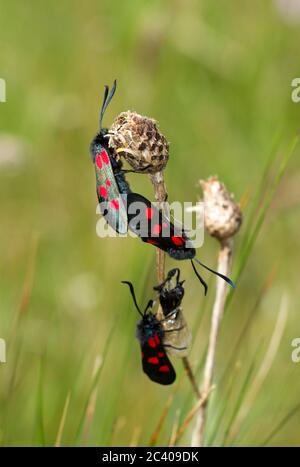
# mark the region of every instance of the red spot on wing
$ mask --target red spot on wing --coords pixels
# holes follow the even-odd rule
[[[166,373],[170,371],[170,367],[167,365],[163,365],[159,367],[159,372],[161,372]]]
[[[157,345],[160,344],[160,339],[158,335],[156,334],[155,334],[154,338]]]
[[[99,169],[102,169],[103,165],[102,163],[101,156],[100,154],[97,154],[95,159],[95,163]]]
[[[107,190],[104,186],[100,186],[99,191],[100,196],[104,198],[107,198],[108,194]]]
[[[106,181],[107,182],[105,182],[108,187],[112,186],[111,185],[111,182],[108,178]]]
[[[159,359],[156,357],[149,357],[148,360],[149,363],[152,364],[159,364]]]
[[[112,209],[119,210],[119,201],[116,199],[114,199],[110,201],[110,205]]]
[[[148,239],[147,238],[147,243],[150,244],[154,245],[158,245],[158,242],[154,240]]]
[[[145,212],[146,216],[146,217],[148,220],[152,219],[154,213],[153,208],[149,207],[147,207]]]
[[[183,246],[185,243],[185,241],[183,237],[173,236],[171,236],[171,239],[173,243],[177,246]]]
[[[154,338],[152,337],[150,337],[147,342],[148,342],[148,344],[151,348],[155,348],[157,345]]]
[[[158,357],[161,358],[165,356],[164,352],[158,352]]]
[[[109,162],[109,157],[106,151],[104,149],[101,153],[102,160],[104,164],[108,164]]]
[[[161,225],[157,224],[156,224],[153,226],[153,230],[152,231],[154,235],[159,235],[162,229]]]

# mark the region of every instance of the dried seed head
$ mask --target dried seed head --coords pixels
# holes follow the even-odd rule
[[[205,228],[210,235],[221,240],[231,237],[236,234],[239,229],[242,222],[242,213],[240,207],[234,200],[232,195],[228,193],[224,185],[219,181],[217,177],[209,177],[206,181],[202,180],[199,182],[203,190],[204,206],[204,214]]]
[[[156,121],[150,118],[142,116],[134,112],[128,111],[120,114],[115,120],[109,130],[110,135],[109,142],[109,147],[112,149],[114,157],[122,155],[134,170],[146,173],[155,173],[161,171],[165,168],[169,155],[169,145],[166,139],[159,131]]]

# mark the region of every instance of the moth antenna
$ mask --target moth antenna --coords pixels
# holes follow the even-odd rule
[[[107,86],[105,86],[105,96],[104,94],[105,99],[102,106],[100,116],[100,131],[102,128],[102,120],[105,112],[107,108],[115,93],[116,89],[116,80],[114,80],[114,82],[110,92],[108,96],[109,87]]]
[[[106,104],[105,108],[106,108],[112,99],[115,93],[117,85],[116,79],[115,79],[108,98]]]
[[[205,290],[204,291],[204,295],[208,294],[207,293],[208,287],[206,282],[205,281],[198,272],[194,264],[193,259],[191,260],[192,266],[197,277],[203,286]]]
[[[210,268],[201,262],[199,259],[195,258],[192,261],[194,260],[195,261],[203,267],[208,270],[214,274],[218,276],[227,282],[231,287],[236,288],[236,286],[232,280],[226,276]]]
[[[121,281],[121,283],[126,284],[129,286],[130,292],[132,296],[133,300],[134,303],[137,310],[142,317],[144,317],[144,315],[141,311],[137,303],[135,294],[133,284],[131,282],[127,281]],[[150,303],[148,303],[147,308],[149,304]]]
[[[107,100],[109,89],[110,88],[106,85],[105,84],[105,88],[103,101],[100,112],[100,118],[99,127],[101,132],[102,126],[102,122],[105,110],[106,109],[105,104]]]

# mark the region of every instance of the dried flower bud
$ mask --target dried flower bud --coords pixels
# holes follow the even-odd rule
[[[112,149],[115,156],[122,155],[134,170],[146,173],[155,173],[161,171],[165,168],[169,155],[169,145],[166,139],[159,131],[156,121],[150,118],[142,116],[134,112],[128,111],[120,114],[115,120],[109,130],[110,135],[109,142],[109,147]]]
[[[201,180],[200,183],[203,191],[204,201],[204,214],[205,228],[211,236],[215,237],[221,240],[231,237],[236,234],[239,229],[242,222],[242,213],[240,207],[234,200],[232,195],[228,193],[224,185],[219,181],[217,177],[210,177],[207,181]]]

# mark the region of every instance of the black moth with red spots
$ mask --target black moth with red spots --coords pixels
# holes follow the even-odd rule
[[[176,374],[172,364],[167,356],[165,348],[163,344],[164,332],[161,322],[158,320],[150,310],[153,304],[152,300],[150,300],[144,312],[142,313],[137,303],[132,283],[125,281],[121,282],[128,285],[135,305],[142,318],[137,324],[136,335],[140,343],[141,348],[142,364],[143,372],[153,381],[159,384],[166,385],[172,384],[176,378]]]
[[[151,380],[157,383],[165,385],[171,384],[175,381],[176,375],[175,371],[167,355],[162,341],[164,333],[161,323],[151,312],[143,316],[142,320],[139,321],[137,328],[136,335],[140,342],[142,355],[142,364],[143,370]]]
[[[170,257],[177,260],[185,260],[190,259],[195,273],[198,278],[204,287],[206,295],[208,287],[206,283],[202,277],[196,269],[194,262],[195,261],[203,267],[223,279],[233,287],[235,286],[231,279],[224,275],[210,268],[204,264],[196,257],[195,259],[196,251],[184,230],[177,227],[152,203],[148,199],[141,195],[136,193],[131,192],[127,194],[127,212],[129,229],[133,231],[136,235],[140,237],[143,242],[153,245],[169,254]]]
[[[108,86],[105,86],[105,90],[103,102],[100,113],[100,126],[99,131],[93,140],[90,146],[91,157],[94,164],[96,176],[96,191],[101,211],[107,222],[117,233],[125,234],[128,229],[126,208],[119,194],[126,194],[130,192],[130,188],[125,178],[122,168],[122,162],[114,158],[111,153],[108,144],[108,129],[102,127],[102,122],[105,111],[115,92],[116,88],[116,80],[114,84],[110,92]]]

